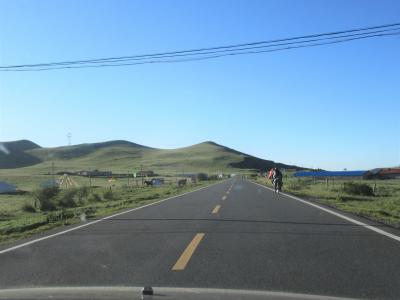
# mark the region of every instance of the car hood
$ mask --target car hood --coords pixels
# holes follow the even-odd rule
[[[0,290],[0,299],[8,299],[31,300],[35,299],[78,300],[84,300],[88,299],[95,300],[99,299],[104,300],[129,300],[135,299],[154,300],[182,299],[191,300],[207,299],[211,300],[218,299],[222,300],[229,299],[241,299],[245,300],[249,299],[304,300],[314,300],[318,299],[327,300],[342,300],[351,298],[330,297],[326,296],[290,293],[282,292],[245,290],[225,289],[189,288],[153,287],[154,295],[142,295],[143,287],[47,287],[45,288],[29,288],[7,289]]]

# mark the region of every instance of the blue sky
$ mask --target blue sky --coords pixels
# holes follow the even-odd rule
[[[62,70],[44,72],[0,73],[0,140],[29,139],[43,146],[58,146],[67,144],[67,133],[71,131],[73,144],[123,139],[154,147],[175,148],[210,140],[262,158],[309,167],[331,169],[362,169],[400,164],[400,59],[400,37],[388,37],[334,45],[263,54],[229,57],[213,60],[183,63],[96,69]],[[134,1],[0,1],[0,65],[121,56],[241,43],[399,22],[400,1]]]

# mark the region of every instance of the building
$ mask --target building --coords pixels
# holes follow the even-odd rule
[[[94,170],[90,171],[81,171],[77,172],[77,175],[89,177],[110,177],[112,176],[112,172],[110,171],[105,171]]]
[[[365,179],[400,179],[400,167],[398,168],[378,168],[367,171],[364,176]]]
[[[335,177],[356,178],[364,178],[364,174],[368,171],[298,171],[293,174],[294,177],[307,177],[320,178]]]
[[[155,174],[152,170],[149,170],[145,171],[138,171],[136,174],[137,177],[150,177],[155,176]]]
[[[164,184],[164,178],[153,178],[152,181],[152,185],[155,186],[160,186]]]
[[[294,177],[307,177],[320,178],[339,177],[343,178],[366,179],[400,179],[400,167],[398,168],[379,168],[373,169],[366,171],[300,171],[293,174]]]

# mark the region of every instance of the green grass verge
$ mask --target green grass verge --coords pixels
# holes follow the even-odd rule
[[[350,180],[330,180],[327,186],[325,181],[315,181],[311,179],[289,178],[284,178],[283,192],[330,206],[340,210],[368,218],[372,220],[398,228],[400,228],[400,180],[356,181],[359,183],[364,183],[376,188],[373,196],[352,195],[345,192],[344,185]],[[256,178],[256,182],[272,187],[271,181],[264,178]]]
[[[82,213],[84,213],[88,221],[128,209],[138,207],[155,202],[159,200],[181,194],[215,183],[217,181],[203,181],[185,186],[179,188],[172,184],[168,184],[158,187],[130,187],[118,186],[112,188],[113,195],[113,199],[109,200],[104,199],[104,194],[110,188],[101,187],[93,188],[90,194],[81,201],[76,201],[81,204],[72,208],[59,209],[55,211],[47,212],[38,211],[31,213],[23,211],[23,205],[27,203],[33,204],[33,195],[29,193],[22,195],[0,195],[0,244],[31,236],[35,234],[43,233],[48,230],[63,226],[86,222],[81,220]],[[96,194],[100,196],[99,201],[93,202],[91,195]]]

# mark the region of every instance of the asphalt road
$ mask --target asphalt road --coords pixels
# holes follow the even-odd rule
[[[119,285],[140,286],[149,285],[160,286],[250,289],[291,292],[372,299],[400,299],[400,242],[281,194],[276,194],[253,183],[239,179],[232,179],[212,186],[147,207],[110,218],[85,227],[0,254],[0,288],[43,286],[115,286]]]

